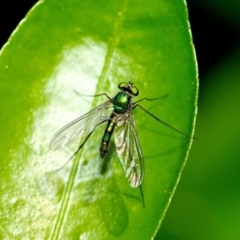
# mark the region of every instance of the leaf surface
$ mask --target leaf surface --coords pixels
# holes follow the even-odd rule
[[[53,239],[149,239],[153,237],[163,218],[172,197],[188,154],[192,140],[161,124],[139,108],[134,109],[134,116],[145,162],[145,175],[142,186],[145,199],[145,208],[143,208],[140,191],[129,186],[117,156],[114,144],[111,144],[107,157],[103,160],[99,158],[99,147],[105,126],[99,126],[73,161],[67,162],[78,146],[79,142],[59,151],[50,151],[48,146],[52,135],[65,124],[82,115],[106,100],[104,96],[95,98],[83,96],[104,93],[112,97],[119,91],[117,87],[120,82],[133,81],[140,93],[136,101],[144,97],[153,98],[169,95],[155,101],[142,101],[141,106],[170,125],[190,135],[193,131],[196,110],[197,80],[196,62],[187,17],[186,4],[181,0],[170,1],[107,1],[47,0],[37,4],[20,24],[0,53],[0,88],[2,113],[0,119],[0,126],[2,135],[1,154],[2,171],[1,176],[1,235],[6,238]]]

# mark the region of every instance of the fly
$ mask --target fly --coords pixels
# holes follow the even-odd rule
[[[100,145],[100,157],[103,158],[106,156],[108,150],[110,139],[114,131],[115,144],[117,153],[125,173],[126,177],[133,188],[140,187],[142,196],[143,199],[143,195],[141,185],[144,175],[144,160],[135,125],[133,114],[133,110],[137,107],[139,107],[156,120],[176,131],[188,137],[189,136],[174,128],[158,118],[139,105],[139,102],[146,100],[150,101],[158,99],[161,97],[152,99],[147,98],[143,98],[133,103],[133,98],[139,94],[139,90],[130,82],[123,82],[118,85],[119,91],[114,98],[109,97],[106,93],[94,95],[96,97],[105,95],[108,99],[108,100],[82,116],[69,123],[58,131],[52,138],[50,142],[50,150],[56,150],[69,144],[78,139],[83,139],[83,142],[82,142],[73,156],[75,156],[84,145],[97,127],[103,123],[107,123]],[[106,111],[113,108],[112,112],[110,116],[106,116]]]

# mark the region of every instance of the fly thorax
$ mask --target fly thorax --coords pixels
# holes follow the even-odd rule
[[[115,111],[120,113],[124,113],[129,107],[129,105],[131,101],[131,96],[125,92],[119,92],[115,97],[113,101],[113,106]]]

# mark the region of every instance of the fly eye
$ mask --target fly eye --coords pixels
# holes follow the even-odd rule
[[[136,96],[140,93],[139,92],[138,88],[137,88],[133,86],[131,89],[132,94],[135,96]]]
[[[126,86],[129,85],[125,82],[123,82],[119,84],[118,87],[121,91],[122,90],[126,89]]]

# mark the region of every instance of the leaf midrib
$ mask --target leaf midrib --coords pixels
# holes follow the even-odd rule
[[[73,163],[66,186],[64,190],[61,203],[52,232],[50,239],[55,240],[59,239],[62,227],[63,227],[64,219],[66,216],[69,203],[70,196],[73,189],[74,183],[75,177],[76,179],[77,172],[81,157],[82,152],[80,151],[74,158]],[[117,46],[119,41],[119,37],[122,24],[125,18],[125,16],[128,5],[129,0],[124,0],[123,2],[121,11],[119,13],[114,26],[113,38],[109,47],[105,58],[103,67],[99,78],[97,88],[95,89],[103,89],[106,84],[108,72],[112,57]],[[93,101],[93,106],[96,106],[97,100],[97,99]]]

